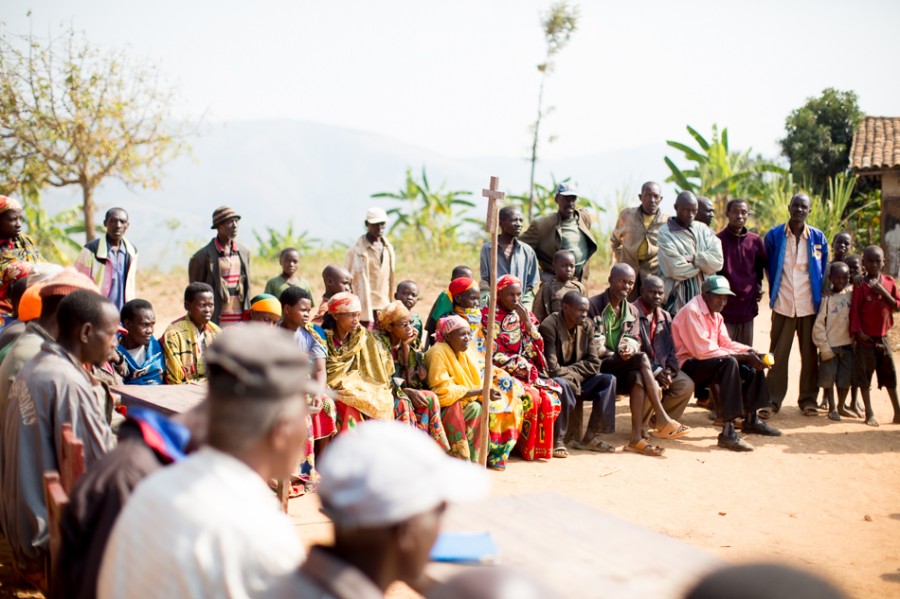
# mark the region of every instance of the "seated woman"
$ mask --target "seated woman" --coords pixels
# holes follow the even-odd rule
[[[411,423],[430,435],[444,451],[450,451],[450,444],[443,424],[441,411],[437,396],[432,392],[427,390],[427,371],[424,365],[424,355],[413,347],[417,337],[417,331],[413,326],[409,310],[399,301],[393,301],[380,311],[377,320],[378,329],[373,333],[390,355],[393,361],[394,368],[391,383],[394,400],[394,419]]]
[[[554,421],[561,411],[560,386],[546,375],[546,364],[543,349],[543,341],[538,330],[539,324],[535,316],[521,304],[522,290],[521,280],[512,275],[506,275],[497,280],[497,296],[496,319],[493,334],[495,342],[493,360],[495,367],[499,367],[522,382],[527,393],[524,409],[525,419],[518,445],[521,454],[527,460],[548,459],[555,455],[553,437]],[[482,328],[488,326],[489,310],[485,307],[482,311]],[[566,457],[568,452],[560,451],[558,457]]]
[[[341,292],[332,296],[328,302],[322,325],[325,332],[327,385],[336,394],[336,424],[339,432],[354,429],[359,422],[368,418],[387,420],[394,419],[394,402],[391,390],[391,379],[394,369],[392,359],[374,335],[360,325],[361,304],[358,298],[350,292]]]
[[[455,314],[440,319],[436,328],[436,341],[426,354],[425,359],[428,370],[428,382],[441,402],[443,422],[451,442],[450,455],[477,462],[483,450],[481,443],[482,431],[480,427],[482,408],[480,401],[483,382],[477,354],[470,350],[471,333],[467,321]],[[522,423],[523,411],[520,397],[524,392],[519,383],[498,369],[493,369],[497,377],[491,391],[488,425],[489,445],[487,459],[488,467],[499,470],[505,469],[509,455],[516,443]]]

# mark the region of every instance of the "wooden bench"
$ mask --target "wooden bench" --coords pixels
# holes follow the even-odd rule
[[[60,526],[63,512],[69,501],[69,497],[77,480],[84,472],[85,468],[83,443],[74,435],[71,424],[62,424],[62,445],[60,453],[60,471],[45,472],[43,476],[45,501],[47,510],[47,521],[50,546],[46,569],[45,583],[42,590],[52,596],[63,596],[62,589],[54,589],[51,582],[54,580],[53,569],[58,562],[58,558],[62,543]]]

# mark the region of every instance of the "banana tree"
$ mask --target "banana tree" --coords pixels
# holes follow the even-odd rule
[[[786,174],[785,169],[757,158],[752,158],[750,148],[743,152],[733,152],[729,149],[728,128],[723,128],[720,135],[717,125],[713,124],[711,140],[707,139],[691,126],[687,126],[687,131],[700,148],[696,149],[686,144],[671,140],[666,141],[668,145],[682,153],[684,159],[693,164],[687,169],[680,169],[668,155],[664,159],[672,174],[665,181],[674,183],[682,190],[687,190],[713,199],[720,219],[724,219],[724,210],[728,200],[737,195],[739,189],[753,179],[762,179],[764,173]]]

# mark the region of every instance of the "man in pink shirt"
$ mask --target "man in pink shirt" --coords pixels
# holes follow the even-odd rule
[[[758,353],[749,346],[730,340],[721,312],[733,294],[725,276],[715,275],[703,281],[700,295],[694,297],[675,316],[672,326],[678,362],[683,372],[691,377],[697,387],[709,386],[723,426],[722,432],[718,437],[718,446],[735,451],[753,451],[753,446],[738,435],[733,422],[738,418],[742,418],[741,432],[779,437],[782,433],[759,419],[756,412],[763,408],[772,408],[763,370],[765,366]]]

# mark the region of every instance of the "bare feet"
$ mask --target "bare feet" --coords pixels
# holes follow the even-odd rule
[[[860,418],[863,416],[853,407],[846,407],[842,406],[838,408],[838,412],[841,416],[848,417],[856,418]]]
[[[833,421],[839,421],[842,419],[841,418],[838,412],[834,410],[833,410],[828,413],[828,418]]]
[[[866,417],[865,424],[872,427],[879,427],[879,423],[875,420],[874,414]]]

